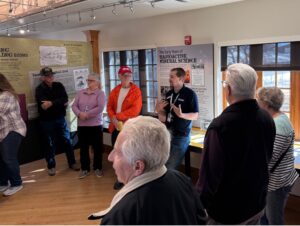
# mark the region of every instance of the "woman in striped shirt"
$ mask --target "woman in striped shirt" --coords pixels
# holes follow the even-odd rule
[[[259,106],[268,111],[274,120],[276,128],[276,135],[274,144],[272,157],[269,165],[270,175],[268,187],[267,201],[265,215],[262,223],[268,223],[272,225],[284,225],[284,210],[289,193],[298,175],[294,167],[294,158],[293,154],[294,146],[294,130],[288,118],[280,109],[283,103],[284,97],[283,93],[278,87],[262,87],[257,92]]]

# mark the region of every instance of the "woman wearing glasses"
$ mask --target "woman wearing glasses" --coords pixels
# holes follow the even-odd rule
[[[103,117],[102,113],[104,109],[106,103],[106,99],[105,94],[100,88],[100,83],[97,75],[89,75],[87,80],[88,88],[82,90],[77,93],[75,100],[72,106],[72,110],[78,118],[78,137],[80,149],[80,153],[81,171],[78,177],[81,179],[89,175],[90,170],[90,166],[89,147],[91,145],[93,149],[94,153],[93,169],[97,177],[103,177],[102,164],[103,140]]]

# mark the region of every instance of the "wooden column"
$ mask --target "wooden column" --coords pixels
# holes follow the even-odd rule
[[[101,31],[93,30],[89,30],[87,36],[88,36],[88,40],[91,44],[92,49],[92,53],[93,71],[95,73],[100,74],[99,54],[99,32]]]
[[[295,132],[295,138],[296,140],[300,140],[300,91],[300,71],[292,71],[291,74],[291,93],[290,98],[291,96],[290,103],[290,119],[293,125]]]
[[[256,89],[257,89],[263,86],[262,73],[262,71],[257,71],[258,80],[257,81]]]

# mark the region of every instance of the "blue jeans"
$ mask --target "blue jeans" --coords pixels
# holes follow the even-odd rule
[[[55,168],[56,166],[55,158],[55,154],[56,146],[61,145],[61,149],[65,151],[69,167],[71,167],[75,162],[75,158],[73,149],[70,137],[70,133],[68,129],[67,124],[64,117],[60,117],[60,118],[48,121],[41,121],[40,124],[43,132],[43,136],[45,148],[45,156],[47,163],[47,165],[48,169]]]
[[[10,132],[0,143],[0,186],[4,186],[8,185],[8,180],[13,188],[13,186],[19,186],[23,183],[22,182],[20,175],[20,171],[18,159],[18,153],[21,142],[23,138],[19,133],[14,132]]]
[[[267,193],[267,200],[264,217],[262,219],[261,223],[265,225],[267,224],[274,225],[284,225],[284,211],[289,194],[291,190],[292,186],[286,186],[273,191]]]
[[[171,140],[170,155],[168,160],[166,164],[166,167],[169,169],[176,169],[180,164],[184,158],[186,152],[188,148],[190,141],[190,135],[186,136],[172,136]]]

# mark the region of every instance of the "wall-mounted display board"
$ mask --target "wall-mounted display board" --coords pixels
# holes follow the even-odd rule
[[[199,119],[193,122],[193,127],[199,127],[203,129],[206,129],[211,121],[214,117],[214,92],[213,61],[213,44],[203,44],[201,45],[182,46],[166,47],[159,47],[157,50],[157,59],[159,94],[159,98],[163,98],[167,91],[170,90],[169,79],[169,74],[171,69],[177,67],[182,67],[186,72],[185,85],[193,89],[196,93],[198,97],[199,107]]]
[[[40,82],[39,72],[42,67],[47,66],[51,67],[56,74],[55,76],[56,80],[63,83],[70,97],[73,97],[77,91],[85,87],[86,87],[85,79],[92,67],[92,60],[91,47],[88,42],[62,41],[48,40],[42,40],[19,38],[10,38],[0,37],[0,72],[6,76],[18,93],[25,94],[30,119],[36,117],[36,109],[34,95],[35,88]]]

